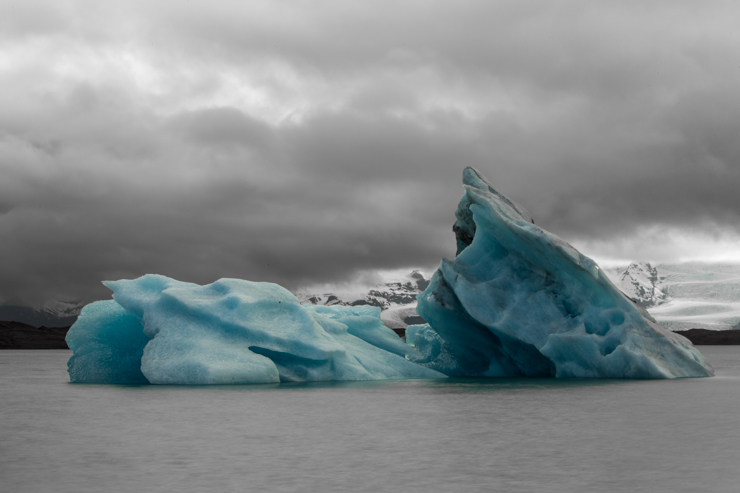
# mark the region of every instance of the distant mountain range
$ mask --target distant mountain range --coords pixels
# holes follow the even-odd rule
[[[684,330],[696,328],[715,330],[740,329],[740,265],[693,263],[652,265],[647,262],[633,262],[627,266],[615,268],[603,269],[611,281],[625,294],[647,310],[661,324],[672,330]],[[376,286],[364,292],[343,293],[338,290],[331,290],[318,294],[301,293],[297,295],[302,303],[331,305],[336,304],[353,305],[364,304],[382,307],[381,317],[387,326],[399,330],[410,324],[423,323],[423,319],[416,314],[416,296],[428,286],[429,281],[416,270],[404,276],[385,279]]]
[[[740,329],[740,264],[711,264],[701,263],[661,264],[654,266],[645,262],[635,262],[626,267],[606,269],[603,270],[616,286],[637,303],[646,308],[651,315],[661,324],[672,330],[682,330],[697,328],[718,330],[727,329]]]
[[[652,265],[646,262],[635,262],[625,267],[603,269],[612,282],[629,297],[648,310],[658,322],[672,330],[699,328],[716,330],[729,329],[740,329],[740,265],[691,263]],[[319,305],[370,305],[382,308],[381,317],[386,325],[399,331],[408,325],[424,322],[416,313],[416,296],[428,287],[429,281],[421,272],[416,270],[406,273],[378,272],[378,282],[368,286],[328,286],[318,291],[302,290],[295,293],[301,303]],[[0,321],[14,321],[36,327],[66,327],[74,323],[84,304],[73,302],[53,302],[42,307],[0,306]]]
[[[324,293],[310,293],[302,291],[297,292],[296,295],[302,304],[310,303],[316,305],[369,305],[386,309],[393,306],[408,305],[416,302],[416,295],[423,291],[429,285],[429,281],[417,269],[405,275],[387,277],[366,292],[360,291],[350,291],[342,292],[338,290]]]
[[[373,286],[344,288],[333,286],[330,291],[317,293],[301,291],[295,293],[302,304],[329,305],[367,305],[379,307],[383,310],[383,317],[389,320],[392,327],[405,327],[408,323],[403,321],[410,317],[409,322],[421,321],[415,312],[416,296],[428,286],[429,282],[418,270],[405,274],[379,272],[380,281]],[[0,321],[13,321],[36,327],[68,327],[75,322],[84,304],[71,302],[53,302],[41,307],[13,306],[0,306]]]
[[[0,306],[0,321],[13,321],[18,322],[36,327],[67,327],[73,324],[76,320],[84,304],[76,302],[66,302],[56,301],[40,307],[16,306]]]
[[[327,305],[348,305],[352,306],[363,305],[377,306],[382,309],[381,318],[388,327],[398,330],[404,329],[406,325],[424,323],[423,319],[416,314],[416,296],[428,286],[430,281],[423,276],[417,269],[409,273],[400,275],[394,274],[381,275],[382,280],[370,288],[362,290],[332,289],[328,292],[314,293],[299,291],[296,295],[302,304]]]

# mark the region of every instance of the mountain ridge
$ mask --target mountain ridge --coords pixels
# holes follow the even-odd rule
[[[740,329],[740,264],[709,264],[699,263],[659,264],[653,265],[648,262],[633,262],[626,267],[603,269],[613,283],[627,296],[644,308],[663,326],[673,331],[693,329],[726,330]]]
[[[0,306],[0,321],[13,321],[30,325],[36,327],[69,327],[75,322],[84,304],[77,302],[53,301],[41,307],[10,305]]]
[[[326,291],[322,293],[317,293],[310,290],[298,290],[295,294],[302,304],[327,305],[347,305],[351,306],[368,305],[378,307],[382,310],[397,306],[412,304],[416,302],[416,296],[428,286],[429,282],[419,270],[414,270],[404,276],[385,279],[363,290],[355,290],[342,293],[341,289]]]
[[[646,309],[662,325],[671,330],[684,330],[696,328],[715,330],[740,329],[740,265],[688,263],[682,264],[653,264],[649,262],[633,262],[626,266],[602,269],[615,286],[636,303]],[[338,285],[299,289],[294,293],[302,304],[327,305],[368,305],[382,308],[381,317],[386,325],[399,331],[409,324],[423,323],[416,313],[416,296],[428,286],[429,281],[418,269],[410,272],[394,271],[379,271],[372,274],[376,281],[355,285]],[[84,304],[75,302],[56,301],[40,307],[16,306],[0,306],[0,321],[14,321],[36,327],[70,327],[75,321]]]

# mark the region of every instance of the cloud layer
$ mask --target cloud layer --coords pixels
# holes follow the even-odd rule
[[[0,303],[42,303],[51,299],[90,300],[108,296],[98,281],[156,272],[203,284],[224,276],[276,281],[289,287],[348,278],[361,269],[430,267],[455,251],[451,229],[464,166],[476,166],[503,192],[529,208],[538,223],[600,259],[671,261],[693,258],[740,259],[733,247],[740,238],[740,95],[740,36],[735,24],[740,8],[735,2],[623,2],[617,3],[518,1],[505,2],[315,2],[130,2],[117,6],[89,1],[0,3]]]

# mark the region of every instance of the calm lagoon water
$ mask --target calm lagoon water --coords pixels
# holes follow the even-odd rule
[[[717,370],[716,378],[666,381],[617,381],[517,379],[393,381],[389,382],[196,387],[69,384],[65,369],[70,351],[0,351],[0,492],[205,492],[256,491],[279,492],[652,492],[740,492],[740,346],[701,346],[701,350]]]

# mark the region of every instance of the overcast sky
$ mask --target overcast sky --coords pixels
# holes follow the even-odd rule
[[[55,298],[86,301],[109,297],[100,280],[137,277],[149,271],[203,284],[225,276],[277,282],[289,287],[350,278],[360,270],[435,266],[443,256],[454,257],[455,243],[451,230],[464,166],[476,166],[496,188],[529,209],[537,223],[603,263],[634,260],[672,262],[689,259],[740,260],[740,3],[704,1],[345,1],[28,1],[0,1],[0,304],[39,304]]]

